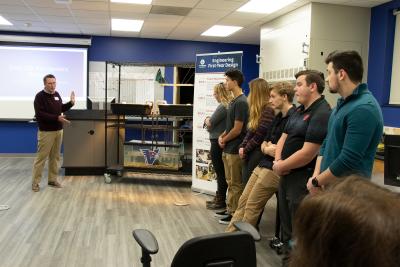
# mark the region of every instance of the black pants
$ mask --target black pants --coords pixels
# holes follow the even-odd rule
[[[256,148],[248,154],[246,159],[243,161],[242,174],[242,178],[243,186],[245,186],[251,175],[253,171],[258,165],[263,156],[262,152],[261,152],[260,148]]]
[[[211,145],[210,153],[213,166],[217,176],[217,192],[223,196],[226,196],[227,187],[228,187],[225,177],[225,171],[223,162],[222,158],[222,154],[223,150],[220,147],[218,143],[218,139],[210,139]]]
[[[308,192],[306,185],[309,177],[312,175],[313,171],[312,169],[303,169],[301,170],[296,170],[289,174],[281,177],[279,187],[278,193],[279,197],[278,202],[282,233],[282,241],[284,244],[284,249],[289,251],[289,242],[292,238],[292,230],[293,220],[298,207],[301,201]]]

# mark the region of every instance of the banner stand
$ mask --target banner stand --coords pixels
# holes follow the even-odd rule
[[[225,81],[224,73],[229,69],[237,69],[242,70],[242,51],[237,51],[233,52],[214,53],[204,54],[196,54],[196,61],[194,93],[193,114],[193,138],[192,183],[192,190],[198,192],[214,195],[217,189],[216,175],[211,162],[209,134],[207,130],[203,127],[204,121],[207,116],[211,116],[217,107],[218,103],[213,96],[213,89],[216,84]]]

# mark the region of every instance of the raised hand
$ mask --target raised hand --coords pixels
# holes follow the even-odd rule
[[[70,97],[70,101],[74,106],[75,102],[75,95],[74,91],[72,91]]]

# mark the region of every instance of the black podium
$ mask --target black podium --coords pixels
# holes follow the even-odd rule
[[[385,135],[384,142],[385,146],[384,167],[384,184],[394,186],[400,186],[400,135]]]

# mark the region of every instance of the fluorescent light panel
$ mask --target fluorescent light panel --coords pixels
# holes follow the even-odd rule
[[[137,4],[147,4],[147,5],[151,4],[152,0],[110,0],[111,2],[116,3],[120,3]]]
[[[214,25],[206,31],[201,34],[203,36],[225,37],[226,37],[234,33],[243,28],[244,27],[234,26],[228,26],[218,25]]]
[[[0,15],[0,25],[14,25],[11,23],[3,17]]]
[[[140,32],[141,29],[144,21],[142,20],[137,20],[119,19],[112,19],[112,30],[115,31],[125,31],[136,32]]]
[[[241,12],[258,13],[262,13],[269,14],[281,9],[287,6],[296,1],[297,0],[251,0],[239,8],[237,11]]]

